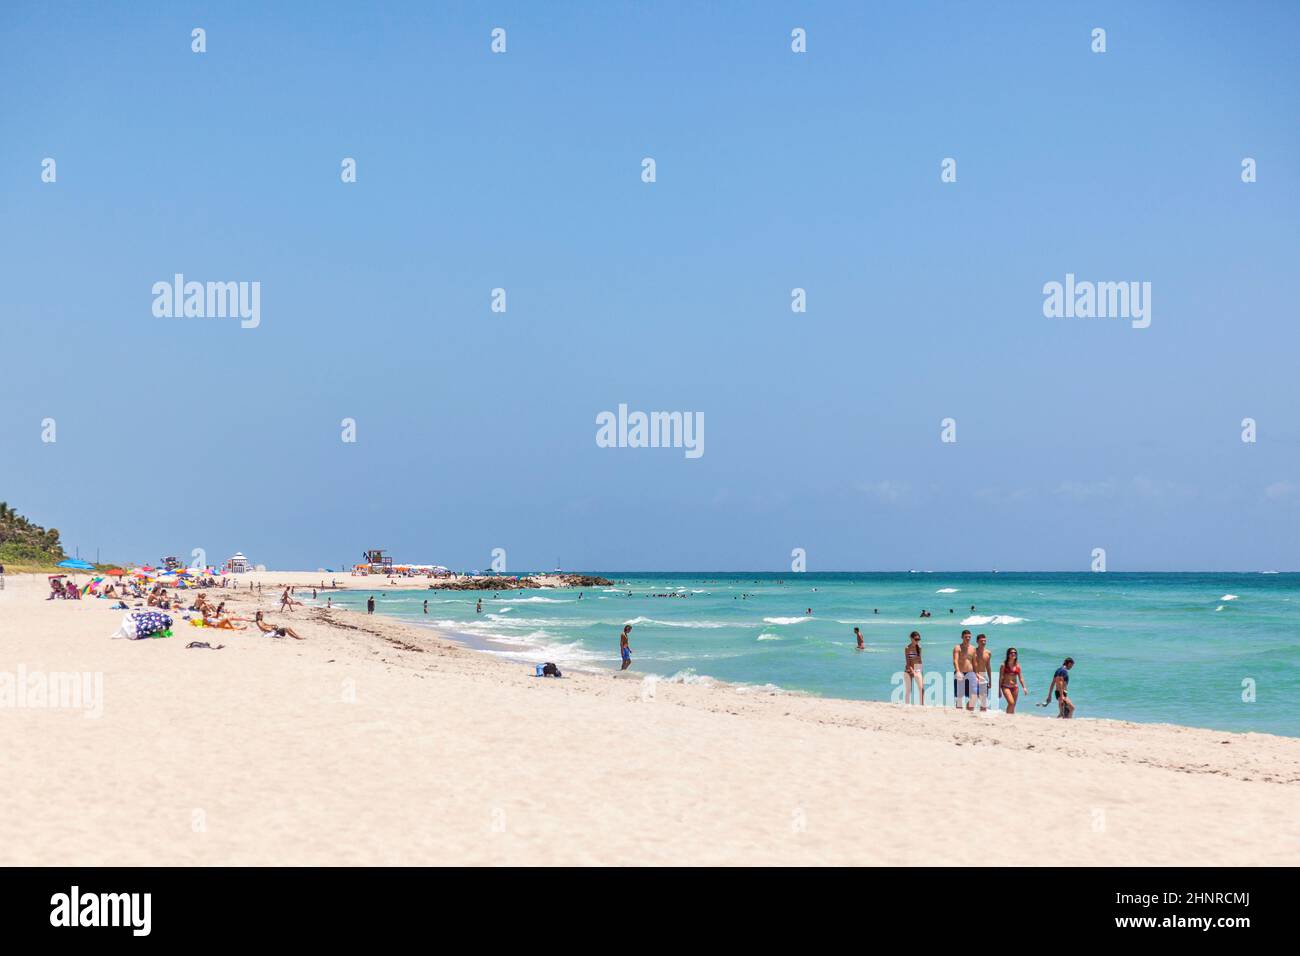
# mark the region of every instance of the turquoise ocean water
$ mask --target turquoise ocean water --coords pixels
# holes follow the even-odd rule
[[[475,647],[522,661],[554,661],[570,668],[617,669],[618,635],[624,623],[632,623],[633,672],[679,681],[718,680],[840,698],[890,700],[903,665],[903,646],[911,629],[922,632],[925,669],[939,689],[963,626],[988,635],[996,672],[1008,645],[1017,647],[1030,692],[1017,712],[1035,720],[1055,715],[1055,707],[1039,708],[1052,673],[1067,655],[1076,659],[1069,686],[1080,715],[1300,736],[1295,690],[1300,689],[1300,574],[968,573],[599,573],[621,583],[609,588],[525,592],[363,591],[330,593],[335,605],[361,609],[372,592],[379,612],[435,626]],[[867,648],[857,652],[852,627],[861,627]],[[477,598],[483,597],[483,613],[474,612]]]

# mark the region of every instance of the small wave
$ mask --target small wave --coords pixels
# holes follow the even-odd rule
[[[715,629],[735,626],[726,623],[699,621],[682,621],[678,622],[653,619],[642,616],[624,622],[631,625],[645,624],[669,627],[702,629]]]
[[[935,592],[941,594],[953,593],[957,593],[959,589],[953,588],[941,588]]]
[[[779,635],[768,632],[764,632],[757,637],[757,641],[766,641],[779,640],[783,639]]]
[[[1008,625],[1017,624],[1022,622],[1026,619],[1009,615],[1002,615],[982,616],[974,615],[963,619],[960,623],[964,626]]]
[[[1237,600],[1238,596],[1234,594],[1226,594],[1220,597],[1220,601],[1230,601]]]
[[[533,596],[525,598],[511,599],[511,603],[573,603],[571,600],[555,599],[537,596]]]
[[[800,623],[811,619],[807,616],[800,616],[796,617],[767,617],[763,618],[763,622],[767,624],[780,625],[787,625]]]

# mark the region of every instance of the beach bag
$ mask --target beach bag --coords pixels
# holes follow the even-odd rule
[[[562,675],[556,664],[548,662],[542,665],[541,672],[542,676],[553,677],[560,678]]]

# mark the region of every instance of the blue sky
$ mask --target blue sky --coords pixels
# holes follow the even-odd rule
[[[383,4],[5,4],[0,11],[0,496],[89,556],[142,561],[203,548],[215,560],[237,549],[272,567],[336,567],[379,545],[403,559],[479,568],[502,546],[512,568],[783,570],[801,546],[811,569],[1084,569],[1101,546],[1112,570],[1300,568],[1300,440],[1295,279],[1300,201],[1300,5],[1238,4]],[[151,286],[179,272],[194,280],[261,282],[261,325],[153,316]],[[1071,272],[1083,280],[1152,282],[1152,323],[1044,318],[1042,286]],[[597,448],[595,415],[618,407],[703,412],[707,451]],[[808,53],[790,52],[791,28],[807,29]],[[507,29],[507,53],[490,53],[490,30]],[[191,28],[207,29],[207,53],[191,53]],[[340,182],[342,158],[357,159],[358,182]],[[808,312],[790,312],[793,287],[807,289]],[[957,159],[957,183],[939,182],[944,157]],[[507,289],[507,313],[489,311],[494,287]],[[1240,441],[1243,417],[1258,421],[1258,442]],[[957,420],[957,443],[939,441],[943,418]],[[1258,182],[1241,182],[1242,158],[1257,160]],[[57,160],[57,183],[40,182],[43,158]],[[357,420],[357,442],[341,442],[341,419]],[[1096,26],[1107,29],[1107,53],[1089,49]],[[645,156],[657,160],[657,182],[640,181]],[[42,419],[56,420],[57,442],[41,442]]]

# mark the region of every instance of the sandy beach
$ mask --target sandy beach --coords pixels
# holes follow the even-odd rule
[[[279,614],[277,584],[318,585],[320,572],[265,572],[241,577],[266,584],[259,597],[246,590],[213,592],[242,617],[259,608],[302,633],[303,641],[192,627],[178,620],[170,640],[110,640],[123,615],[106,600],[46,601],[45,576],[10,576],[0,596],[0,675],[68,672],[102,674],[102,712],[3,704],[0,772],[8,782],[0,822],[0,865],[553,864],[1291,865],[1300,831],[1300,739],[1105,720],[1039,720],[655,681],[630,673],[567,673],[563,680],[537,679],[530,666],[463,648],[430,629],[355,611],[309,607]],[[377,581],[325,574],[345,586],[373,588]],[[224,643],[222,651],[185,648],[190,641]]]

